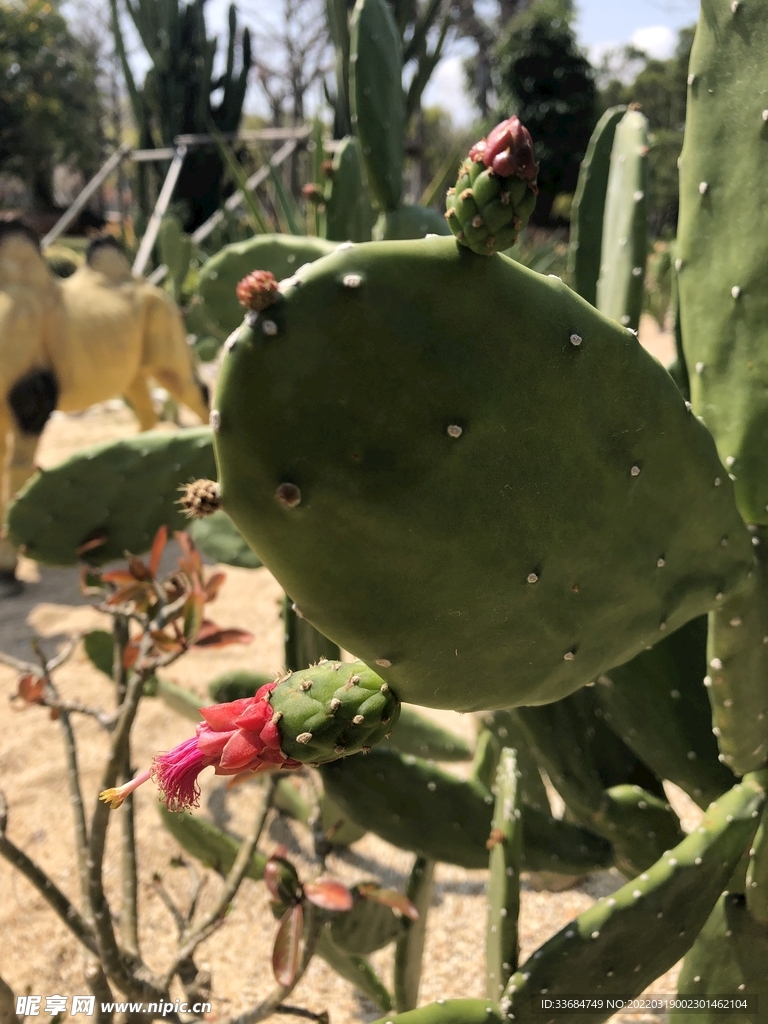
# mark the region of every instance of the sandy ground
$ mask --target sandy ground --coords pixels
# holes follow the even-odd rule
[[[9,804],[8,833],[76,904],[80,903],[73,847],[73,833],[60,729],[44,709],[7,703],[16,686],[15,672],[0,665],[0,786]],[[4,861],[0,863],[0,974],[17,994],[64,995],[86,994],[84,953],[35,890]],[[486,872],[440,865],[429,922],[420,1000],[482,995]],[[266,569],[250,571],[224,567],[228,578],[211,612],[219,624],[249,629],[254,643],[210,652],[193,651],[164,675],[204,696],[207,683],[220,672],[238,667],[276,671],[281,665],[280,589]],[[276,926],[267,906],[264,886],[246,880],[223,930],[201,946],[196,961],[212,972],[212,1021],[245,1011],[273,988],[269,957]],[[28,583],[24,596],[0,605],[0,650],[28,659],[30,638],[35,632],[51,654],[70,634],[109,624],[78,592],[76,570],[43,567],[25,561],[22,572]],[[152,968],[162,969],[175,950],[175,925],[153,886],[153,875],[161,876],[168,891],[185,907],[190,891],[190,870],[176,865],[180,850],[160,821],[149,786],[137,796],[137,818],[142,952]],[[522,899],[521,938],[523,959],[571,918],[623,883],[614,871],[592,875],[576,887],[560,893],[537,892],[526,882]],[[48,467],[83,445],[136,432],[132,414],[114,402],[79,417],[56,415],[46,429],[37,461]],[[316,958],[289,1002],[316,1011],[328,1010],[332,1024],[372,1021],[379,1016],[375,1008]],[[413,858],[368,834],[350,850],[330,855],[328,869],[347,882],[375,878],[402,890]],[[156,700],[144,700],[133,735],[133,758],[137,769],[147,766],[157,749],[166,749],[190,734],[192,726]],[[111,688],[79,649],[56,676],[62,696],[109,708]],[[89,814],[96,798],[107,738],[92,719],[76,720],[82,786]],[[226,797],[230,828],[242,833],[259,802],[257,783],[240,786]],[[305,828],[274,817],[262,845],[266,851],[283,842],[298,859],[309,847]],[[641,335],[648,348],[665,361],[670,353],[670,338],[645,317]],[[113,826],[105,882],[115,907],[119,906],[119,866]],[[221,804],[220,780],[205,779],[201,814]],[[473,719],[446,712],[441,719],[469,738],[474,734]],[[386,949],[372,958],[388,985],[391,979],[392,953]],[[217,876],[209,872],[200,907],[209,906],[221,884]],[[672,794],[690,829],[697,821],[696,812],[681,794]],[[652,986],[656,993],[674,992],[675,969]]]

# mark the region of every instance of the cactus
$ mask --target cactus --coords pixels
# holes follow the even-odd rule
[[[415,205],[401,205],[395,210],[382,212],[373,227],[372,236],[375,241],[414,239],[425,237],[430,234],[447,235],[451,233],[443,215],[433,208]]]
[[[194,519],[186,525],[195,544],[202,554],[218,562],[238,567],[255,569],[261,567],[261,562],[248,545],[225,512],[219,510],[206,518]]]
[[[411,755],[425,759],[447,762],[466,761],[472,759],[472,752],[461,737],[420,714],[414,709],[408,706],[403,706],[397,723],[391,735],[380,742],[379,749],[387,748],[402,755]]]
[[[488,893],[488,912],[486,932],[486,993],[494,1002],[500,998],[510,977],[517,968],[518,954],[518,922],[520,899],[520,876],[523,844],[522,809],[515,751],[505,747],[501,753],[496,779],[496,797],[491,831],[488,843],[490,849]]]
[[[768,525],[768,473],[765,466],[766,372],[765,352],[768,327],[768,289],[764,278],[768,253],[768,206],[764,171],[768,144],[765,85],[762,67],[768,50],[768,26],[764,3],[726,3],[704,0],[691,56],[685,136],[680,163],[680,214],[677,252],[683,343],[691,377],[691,402],[713,434],[721,457],[733,478],[737,504],[746,522]]]
[[[229,334],[243,322],[243,310],[236,295],[236,286],[248,274],[257,269],[269,271],[280,281],[295,274],[300,267],[334,251],[337,245],[315,237],[287,236],[266,234],[257,236],[249,240],[228,245],[207,260],[200,269],[198,283],[199,312],[225,334]]]
[[[394,981],[395,1004],[398,1012],[412,1010],[417,1006],[428,913],[432,900],[435,862],[427,857],[417,856],[411,872],[406,890],[406,897],[411,901],[418,915],[413,919],[404,921],[402,933],[398,939],[395,950]]]
[[[617,126],[628,108],[621,106],[608,108],[601,117],[590,139],[585,156],[581,164],[577,187],[571,209],[568,269],[569,280],[576,291],[592,305],[597,306],[597,284],[600,273],[605,204],[611,160],[611,153]]]
[[[647,253],[647,173],[648,127],[646,118],[638,111],[630,108],[617,126],[612,149],[605,208],[596,305],[599,310],[631,330],[637,330],[642,309],[645,266]]]
[[[190,262],[192,255],[192,242],[191,237],[183,232],[181,222],[175,216],[166,216],[161,223],[157,239],[157,245],[160,262],[168,267],[166,284],[176,302],[181,302],[184,285],[189,271]]]
[[[494,796],[480,782],[459,780],[428,761],[375,748],[363,759],[351,762],[344,760],[323,766],[321,773],[326,790],[343,811],[360,826],[377,834],[394,845],[436,860],[471,868],[487,867],[487,841],[491,830]],[[609,844],[591,832],[526,806],[523,813],[524,863],[527,870],[548,871],[577,875],[612,864]]]
[[[316,952],[336,972],[350,982],[374,1003],[382,1012],[388,1012],[391,1007],[391,996],[376,974],[368,961],[362,956],[356,955],[341,949],[334,943],[329,932],[329,925],[327,922],[317,939]]]
[[[745,880],[747,905],[751,916],[763,925],[768,926],[768,813],[764,810],[762,819],[752,847],[749,852],[749,861]]]
[[[351,135],[342,139],[334,155],[328,183],[325,188],[325,236],[328,240],[360,242],[371,240],[371,230],[376,218],[368,195],[359,140]]]
[[[211,476],[216,473],[209,427],[175,432],[151,432],[114,442],[102,443],[79,451],[51,470],[41,470],[30,479],[8,510],[9,540],[20,550],[40,562],[57,565],[71,565],[81,558],[96,566],[121,557],[126,550],[138,555],[148,551],[160,525],[183,530],[186,520],[178,504],[179,486],[194,476]]]
[[[703,808],[733,785],[733,773],[719,761],[717,743],[713,734],[707,692],[702,682],[707,671],[706,651],[707,619],[701,616],[627,663],[610,670],[599,680],[594,692],[607,722],[642,759],[661,777],[678,785]]]
[[[558,281],[541,277],[500,256],[479,260],[448,238],[347,247],[302,271],[300,286],[283,286],[279,302],[235,336],[219,375],[215,440],[223,505],[251,545],[318,630],[378,668],[402,700],[465,711],[552,700],[565,695],[715,604],[715,595],[737,584],[753,564],[752,547],[706,431],[689,412],[671,379],[626,330],[607,321]],[[494,309],[493,328],[477,333],[476,305]],[[386,443],[374,428],[381,401],[388,403]],[[536,444],[522,448],[515,439],[538,429]],[[301,403],[286,409],[282,394],[301,394]],[[365,583],[375,563],[376,587]],[[586,499],[591,492],[601,496],[594,508]],[[306,366],[316,367],[308,388]],[[465,339],[473,336],[470,363]]]
[[[159,803],[158,810],[164,825],[186,852],[204,864],[213,868],[221,874],[226,875],[232,867],[241,843],[235,838],[204,819],[185,811],[180,813],[172,812]],[[263,878],[267,857],[256,850],[246,870],[246,876],[257,881]]]
[[[529,738],[514,711],[500,710],[482,715],[483,728],[493,731],[500,748],[511,747],[516,751],[516,767],[523,803],[547,815],[551,813],[549,798],[536,760],[531,750]]]
[[[395,1020],[399,1024],[502,1024],[506,1019],[495,1006],[487,1000],[467,999],[445,1000],[441,999],[435,1003],[385,1019],[378,1020],[374,1024],[391,1024]]]
[[[512,976],[500,1006],[520,1024],[540,1019],[531,1002],[544,989],[548,996],[586,994],[593,997],[636,995],[680,958],[693,944],[754,832],[766,798],[765,787],[767,776],[749,775],[710,806],[699,828],[637,878],[631,880],[609,898],[604,897],[550,939]],[[608,1018],[614,1011],[604,1006],[558,1014],[565,1024],[579,1021],[595,1024]]]
[[[746,906],[744,895],[734,892],[724,892],[685,958],[678,982],[678,996],[705,999],[709,996],[750,997],[750,1012],[735,1009],[729,1013],[726,1008],[711,1011],[704,1004],[694,1013],[672,1009],[669,1015],[670,1024],[742,1021],[746,1024],[765,1024],[768,1001],[768,926],[753,919]]]

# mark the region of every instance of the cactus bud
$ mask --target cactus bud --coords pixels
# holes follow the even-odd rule
[[[181,507],[187,517],[191,519],[203,518],[212,515],[221,508],[221,504],[219,486],[217,482],[205,479],[197,479],[181,487],[182,496],[177,502]]]
[[[279,296],[278,282],[270,271],[256,270],[249,274],[238,283],[236,290],[237,297],[241,306],[252,311],[259,312],[276,302]]]
[[[531,136],[516,116],[498,124],[488,136],[474,145],[460,169],[456,188],[447,190],[446,217],[451,230],[460,242],[478,254],[490,255],[508,248],[516,242],[518,231],[526,224],[534,208],[538,189],[536,181],[538,165],[535,161]]]

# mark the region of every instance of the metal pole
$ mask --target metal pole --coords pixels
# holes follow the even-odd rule
[[[186,146],[181,145],[176,148],[174,157],[172,161],[145,232],[143,236],[132,268],[133,276],[141,276],[147,264],[164,216],[172,197],[183,163],[187,150]]]
[[[243,192],[239,189],[226,200],[223,208],[217,211],[195,230],[191,237],[193,242],[197,244],[207,238],[224,218],[226,212],[231,212],[244,202]],[[299,139],[294,138],[289,140],[273,155],[268,164],[261,167],[245,182],[249,191],[253,191],[263,183],[270,174],[270,167],[275,168],[285,161],[294,151],[297,147]]]
[[[86,184],[73,203],[41,241],[41,248],[45,249],[53,243],[73,221],[84,207],[90,198],[111,173],[122,161],[129,152],[131,148],[129,143],[123,142],[92,179]]]

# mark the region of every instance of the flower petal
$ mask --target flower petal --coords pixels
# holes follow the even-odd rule
[[[254,762],[258,762],[260,753],[263,749],[263,744],[258,736],[254,733],[247,733],[239,729],[230,738],[224,748],[219,763],[221,768],[225,770],[239,769],[243,770]]]

